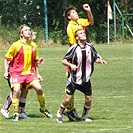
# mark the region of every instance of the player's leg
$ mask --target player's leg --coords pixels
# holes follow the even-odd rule
[[[28,118],[28,117],[25,112],[24,109],[25,109],[26,101],[26,97],[28,93],[28,92],[25,88],[24,90],[22,89],[19,100],[19,117],[22,118]],[[9,108],[12,103],[12,92],[10,92],[10,93],[7,97],[6,101],[3,106],[1,110],[2,115],[6,118],[9,118],[10,117],[9,112]]]
[[[74,86],[72,86],[71,82],[68,86],[67,84],[66,91],[66,95],[63,101],[62,102],[60,107],[58,111],[57,112],[57,121],[58,123],[62,123],[62,115],[64,112],[64,111],[67,107],[71,100],[74,93],[76,89]],[[76,119],[73,115],[71,116],[70,114],[69,118],[70,118],[74,121],[76,121]]]
[[[19,96],[21,88],[21,85],[17,83],[18,84],[14,84],[13,89],[12,101],[13,111],[13,119],[11,120],[15,121],[18,121],[19,115],[18,109],[19,107]]]
[[[74,94],[73,94],[69,104],[68,105],[66,109],[66,112],[72,112],[70,111],[74,110]]]
[[[61,103],[59,110],[57,112],[57,121],[58,123],[62,123],[62,116],[64,111],[67,107],[72,97],[72,95],[70,95],[66,94],[66,95],[62,102]]]
[[[68,117],[70,121],[79,121],[80,119],[80,118],[77,113],[76,109],[74,107],[74,94],[73,94],[69,104],[68,105],[63,114],[67,116]]]
[[[85,101],[82,114],[82,118],[83,120],[88,122],[93,120],[89,119],[91,118],[88,118],[88,114],[91,107],[92,97],[92,91],[91,82],[90,81],[84,86],[85,87],[80,90],[85,94]]]
[[[74,94],[73,94],[71,99],[70,102],[67,107],[63,113],[65,115],[69,118],[70,121],[79,121],[80,119],[80,118],[77,113],[76,108],[74,108]],[[70,67],[66,66],[66,77],[67,77],[71,76],[69,75]]]
[[[12,92],[10,92],[10,93],[7,97],[6,101],[3,106],[1,110],[2,115],[6,118],[9,118],[10,117],[9,112],[9,110],[8,110],[10,106],[12,103]]]
[[[12,93],[11,91],[9,95],[8,95],[6,100],[1,110],[2,115],[6,118],[9,118],[10,117],[9,112],[9,110],[8,110],[10,106],[12,103]],[[11,78],[7,79],[8,84],[11,89],[11,84],[10,79]],[[12,89],[11,90],[12,92]]]
[[[32,86],[31,87],[35,89],[37,93],[37,98],[39,102],[40,106],[40,112],[44,114],[45,116],[49,118],[53,118],[53,116],[45,107],[45,96],[42,88],[38,80],[34,80]]]
[[[19,100],[19,117],[22,118],[28,118],[27,114],[25,112],[26,98],[28,93],[28,89],[27,91],[25,87],[24,86],[21,90],[21,92]]]
[[[85,102],[82,114],[82,118],[83,120],[88,122],[91,121],[92,121],[89,117],[88,119],[88,114],[91,107],[91,103],[92,99],[91,96],[85,96]]]

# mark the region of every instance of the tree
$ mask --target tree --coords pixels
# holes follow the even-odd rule
[[[67,43],[66,29],[67,21],[63,18],[63,13],[66,7],[70,6],[74,6],[76,7],[80,17],[87,17],[87,16],[86,12],[82,9],[82,4],[87,3],[91,6],[92,12],[94,16],[94,26],[88,28],[87,31],[88,38],[90,38],[90,41],[94,41],[97,43],[103,43],[107,41],[107,13],[107,1],[103,0],[84,0],[80,1],[74,0],[47,0],[48,18],[49,34],[50,36],[55,42],[60,39],[62,43]],[[3,25],[12,25],[16,24],[19,25],[23,23],[27,24],[31,26],[41,27],[44,28],[44,7],[43,0],[1,0],[0,3],[0,16],[2,16],[1,23]],[[116,0],[117,3],[122,13],[133,13],[133,4],[132,0]],[[121,19],[117,12],[117,26],[118,30],[121,30]],[[111,34],[110,39],[114,40],[113,39],[113,21],[114,20],[110,21],[110,32]],[[133,16],[129,16],[131,17],[126,17],[127,22],[133,26]],[[110,0],[111,5],[113,8],[113,0],[112,1]]]

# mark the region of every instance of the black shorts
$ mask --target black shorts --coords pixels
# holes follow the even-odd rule
[[[90,80],[88,81],[90,82],[87,82],[83,85],[79,85],[71,83],[66,87],[66,94],[71,95],[75,92],[76,89],[84,93],[85,95],[90,96],[92,95],[92,88]]]

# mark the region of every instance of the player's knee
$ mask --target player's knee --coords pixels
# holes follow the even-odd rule
[[[21,90],[13,90],[13,97],[17,97],[15,98],[19,97],[20,91]]]
[[[86,99],[87,104],[88,103],[91,102],[92,99],[91,96],[87,96]]]
[[[65,99],[65,103],[68,105],[70,102],[70,100],[69,99]]]
[[[42,87],[40,87],[36,88],[37,95],[38,94],[43,94],[43,90]]]

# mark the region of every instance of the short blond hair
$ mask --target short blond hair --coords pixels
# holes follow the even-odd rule
[[[25,24],[23,24],[19,27],[18,32],[20,35],[21,33],[21,32],[24,27],[29,27]]]
[[[77,32],[80,31],[84,31],[81,29],[77,29],[75,32],[75,39],[78,35]]]

